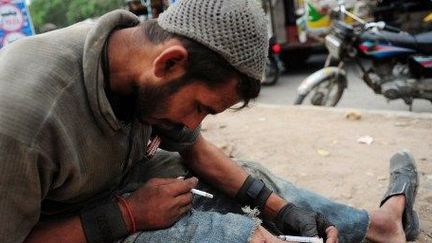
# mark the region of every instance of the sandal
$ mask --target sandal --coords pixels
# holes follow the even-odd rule
[[[380,208],[390,197],[397,195],[405,194],[405,207],[402,218],[402,222],[407,241],[414,241],[418,236],[420,232],[418,213],[413,208],[419,183],[415,160],[409,151],[404,150],[392,156],[390,163],[390,179],[388,188],[380,204]]]

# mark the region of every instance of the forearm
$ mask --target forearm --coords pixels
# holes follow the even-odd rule
[[[201,136],[199,136],[195,145],[182,153],[182,155],[188,163],[189,168],[193,170],[198,175],[203,178],[208,182],[231,197],[235,197],[235,196],[246,179],[248,175],[246,171],[240,166],[224,154],[223,151],[218,148],[214,145],[208,142]],[[267,202],[264,209],[264,218],[273,219],[279,211],[287,202],[276,194],[272,193]]]
[[[206,142],[204,138],[200,136],[195,145],[182,153],[182,155],[187,162],[189,166],[199,177],[203,178],[217,188],[225,192],[231,197],[235,197],[237,193],[242,187],[248,175],[241,167],[231,160],[219,149],[210,143]],[[299,208],[280,197],[276,193],[271,193],[264,205],[262,210],[262,216],[268,220],[272,220],[278,229],[283,233],[297,232],[301,235],[326,237],[334,239],[327,242],[334,242],[337,237],[337,230],[325,217],[316,213],[316,212]],[[261,232],[258,229],[256,233],[252,238],[251,243],[260,242],[278,242],[278,240],[272,237],[268,238]],[[259,195],[263,195],[260,190]]]
[[[59,242],[66,243],[83,243],[87,242],[82,225],[81,221],[78,215],[74,217],[57,221],[42,223],[36,225],[28,236],[25,241],[27,243],[38,242],[55,243]],[[120,209],[124,218],[127,218],[127,213],[125,209],[120,205]],[[130,228],[129,222],[125,219],[128,228]]]
[[[234,197],[248,175],[242,168],[229,158],[218,148],[214,145],[208,142],[200,135],[197,139],[197,141],[193,147],[181,153],[182,156],[187,162],[188,167],[207,182],[228,194],[229,196]]]
[[[81,222],[78,216],[72,218],[60,221],[51,222],[47,223],[40,223],[35,226],[29,235],[24,242],[44,242],[51,243],[49,242],[77,243],[86,242],[85,236],[82,227]]]

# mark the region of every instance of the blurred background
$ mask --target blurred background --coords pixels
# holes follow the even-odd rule
[[[432,0],[348,0],[344,1],[336,0],[250,0],[259,2],[262,6],[268,19],[269,35],[270,43],[268,67],[262,92],[257,101],[261,103],[283,105],[293,104],[297,96],[297,89],[303,81],[312,73],[322,68],[328,58],[328,49],[325,44],[325,37],[329,34],[336,19],[354,27],[358,22],[355,17],[337,15],[341,4],[352,14],[365,21],[381,21],[413,36],[432,31]],[[23,37],[46,32],[71,25],[81,21],[96,21],[98,17],[109,11],[116,9],[126,9],[137,15],[142,21],[156,17],[172,4],[175,4],[175,0],[0,0],[0,48]],[[364,84],[362,74],[353,64],[353,60],[345,60],[344,69],[347,74],[348,84],[338,106],[367,109],[390,110],[410,110],[405,100],[397,99],[391,99],[381,96]],[[432,112],[432,106],[429,100],[416,100],[410,105],[413,112]],[[311,104],[305,101],[305,105]]]

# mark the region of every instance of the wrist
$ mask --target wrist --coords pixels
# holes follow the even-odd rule
[[[121,210],[115,199],[111,198],[109,200],[100,202],[100,204],[87,208],[83,209],[80,214],[81,223],[87,242],[112,242],[120,238],[127,236],[129,232],[123,219],[122,216]]]
[[[264,217],[269,220],[274,220],[283,207],[288,204],[288,202],[276,194],[274,193],[272,193],[268,199],[265,205],[263,212]]]
[[[292,232],[296,232],[299,233],[296,227],[298,227],[298,221],[295,225],[295,227],[289,227],[293,225],[291,225],[291,216],[294,216],[292,211],[295,210],[296,206],[292,203],[288,202],[281,208],[280,208],[275,217],[274,220],[273,220],[276,226],[280,231],[282,233],[289,232],[292,228]]]
[[[122,196],[116,196],[117,200],[117,203],[121,212],[122,217],[124,222],[125,223],[130,234],[134,234],[136,231],[136,220],[129,202],[129,199],[121,197]]]
[[[237,200],[244,205],[249,205],[257,208],[263,212],[268,199],[272,194],[272,190],[269,189],[262,180],[257,179],[249,175],[246,179],[236,195]]]

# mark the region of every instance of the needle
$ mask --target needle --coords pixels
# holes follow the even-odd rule
[[[191,192],[194,194],[209,198],[213,198],[214,196],[212,194],[196,189],[191,189]]]

